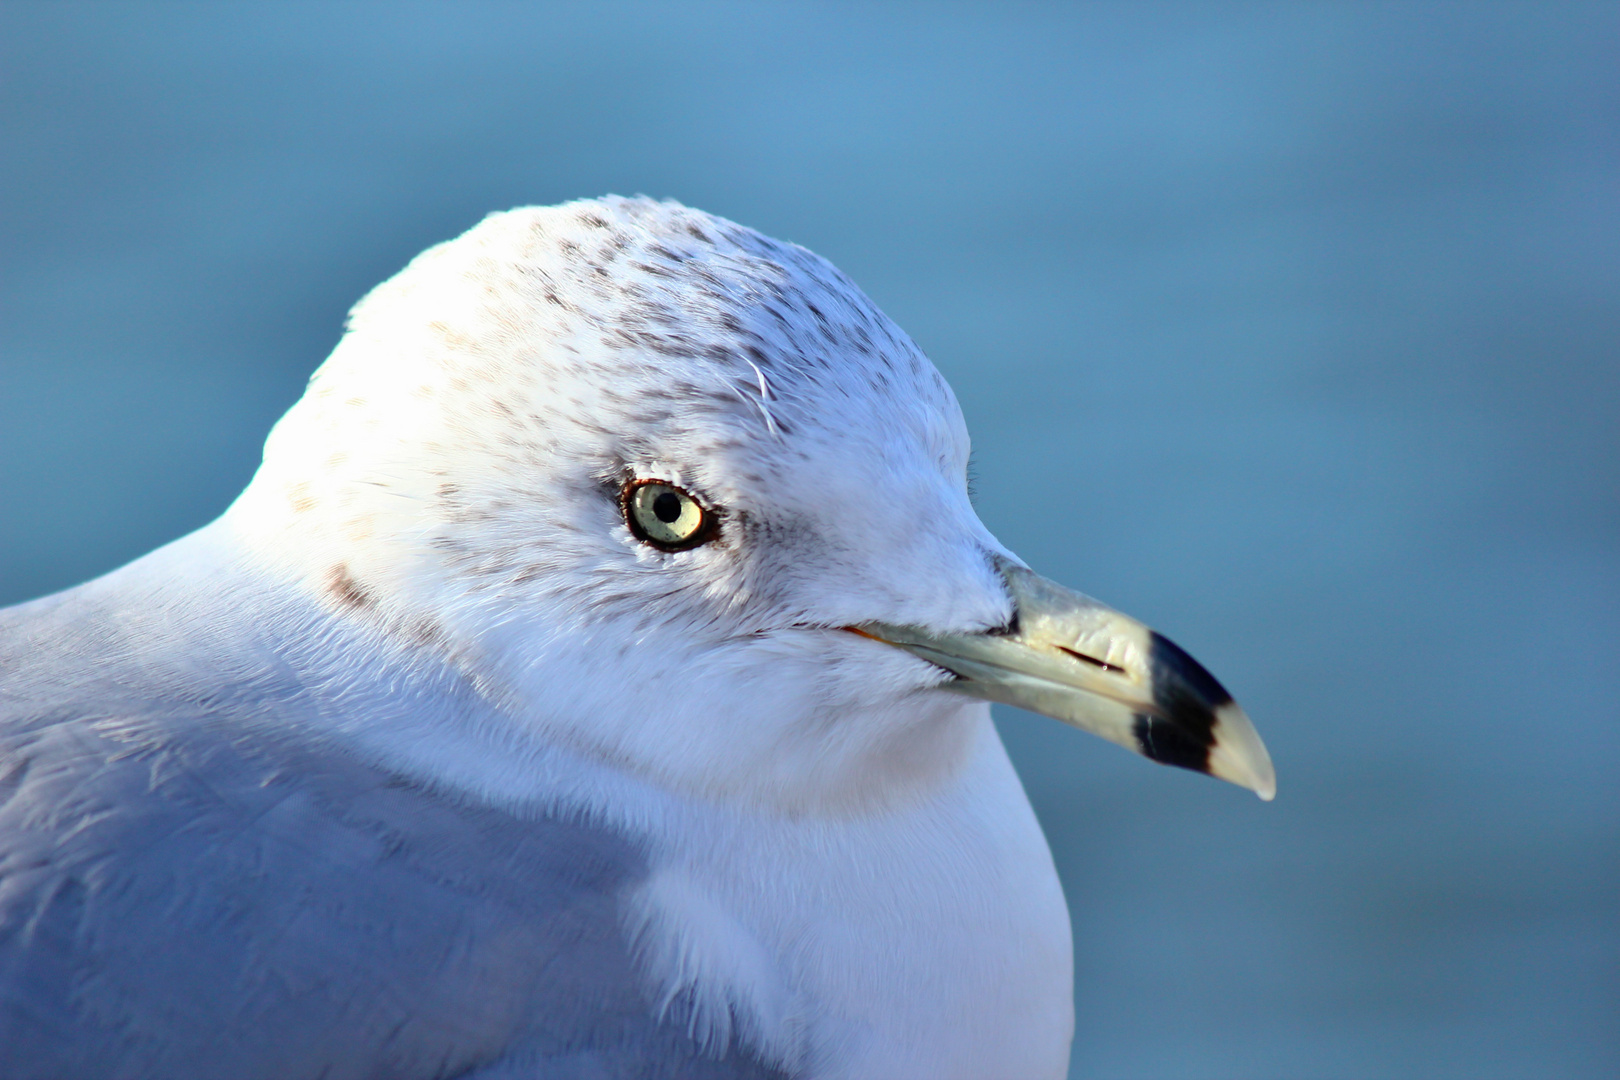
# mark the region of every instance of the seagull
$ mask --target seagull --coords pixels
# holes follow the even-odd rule
[[[1217,681],[1178,647],[1126,616],[1032,573],[975,516],[965,482],[970,440],[952,390],[916,345],[842,273],[812,252],[676,203],[614,197],[494,214],[457,239],[429,249],[354,307],[343,339],[272,433],[253,481],[215,522],[95,581],[0,612],[0,1072],[12,1080],[705,1078],[1064,1077],[1073,1029],[1070,921],[1048,846],[990,719],[990,701],[1047,714],[1160,762],[1211,774],[1272,798],[1274,770],[1252,724]]]

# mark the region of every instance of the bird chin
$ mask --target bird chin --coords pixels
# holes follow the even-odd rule
[[[654,765],[661,784],[698,793],[707,801],[727,805],[746,805],[785,816],[842,819],[890,812],[930,798],[951,785],[970,764],[986,733],[993,733],[988,704],[929,688],[877,705],[840,710],[833,725],[819,724],[782,734],[765,753],[738,757],[730,769],[674,772]]]

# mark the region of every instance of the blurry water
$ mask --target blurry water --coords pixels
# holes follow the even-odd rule
[[[491,209],[611,191],[672,196],[814,248],[844,267],[922,344],[955,385],[975,434],[980,513],[1032,565],[1155,623],[1208,663],[1244,701],[1275,753],[1282,788],[1274,806],[1192,775],[1163,771],[1050,722],[1010,712],[1001,723],[1052,841],[1075,915],[1080,1012],[1074,1074],[1107,1077],[1620,1076],[1620,108],[1620,18],[1614,5],[910,7],[822,6],[142,6],[3,3],[0,22],[0,603],[57,589],[114,566],[214,517],[250,476],[265,432],[336,339],[345,307],[427,244],[456,234]]]

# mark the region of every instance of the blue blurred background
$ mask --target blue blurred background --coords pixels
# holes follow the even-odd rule
[[[1204,660],[1246,704],[1274,751],[1282,788],[1273,806],[1191,774],[1165,771],[1047,721],[1008,711],[999,719],[1052,842],[1075,917],[1079,1015],[1073,1074],[1107,1078],[1615,1077],[1620,1069],[1620,17],[1616,5],[639,5],[145,5],[6,3],[0,23],[0,603],[22,600],[99,574],[214,517],[252,475],[265,433],[337,339],[346,307],[426,245],[458,234],[490,210],[608,192],[671,196],[813,248],[846,269],[923,346],[955,386],[974,432],[981,516],[1035,566],[1155,624]]]

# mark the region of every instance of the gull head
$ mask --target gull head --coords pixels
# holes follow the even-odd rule
[[[962,767],[986,721],[986,701],[1006,701],[1057,717],[1155,759],[1231,779],[1269,798],[1275,785],[1263,745],[1229,695],[1185,653],[1128,617],[1032,574],[978,520],[965,489],[969,436],[951,389],[915,344],[833,265],[804,249],[671,202],[611,198],[495,214],[459,238],[426,251],[354,308],[346,335],[269,438],[262,467],[226,519],[258,558],[421,668],[449,664],[487,700],[514,742],[559,743],[698,797],[755,802],[791,812],[852,812],[923,794]]]

